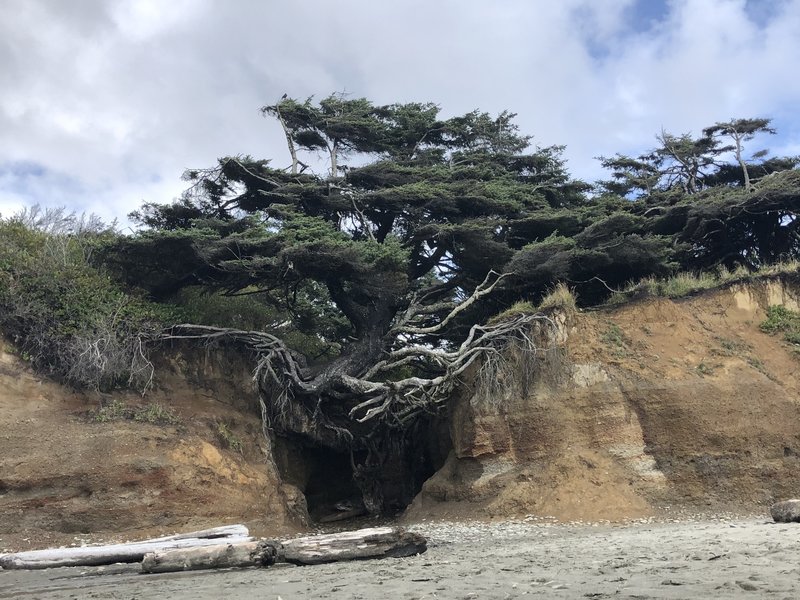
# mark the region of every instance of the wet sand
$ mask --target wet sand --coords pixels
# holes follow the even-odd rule
[[[567,598],[800,598],[800,524],[776,524],[761,518],[711,521],[643,522],[621,526],[552,524],[532,522],[485,523],[431,523],[409,527],[429,537],[429,550],[415,557],[300,567],[278,566],[269,568],[154,575],[140,575],[136,565],[95,568],[68,568],[43,571],[0,571],[0,598],[41,599],[88,598],[138,600],[153,598],[188,599],[204,598],[286,600],[301,598],[366,599],[378,598],[425,599],[519,598],[526,597]]]

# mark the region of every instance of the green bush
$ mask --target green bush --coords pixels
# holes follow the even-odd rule
[[[117,234],[95,220],[89,220],[59,211],[34,211],[0,220],[0,331],[9,336],[36,369],[81,388],[106,390],[121,386],[130,386],[143,389],[150,384],[152,369],[145,350],[146,339],[162,328],[161,322],[169,318],[169,309],[152,304],[122,289],[91,261],[93,252]]]
[[[767,319],[760,326],[761,330],[768,333],[782,333],[785,340],[792,344],[800,345],[800,313],[791,310],[781,305],[772,305],[767,310]]]

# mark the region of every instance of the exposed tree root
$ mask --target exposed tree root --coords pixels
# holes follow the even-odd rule
[[[354,478],[364,494],[365,503],[371,512],[378,511],[382,501],[375,483],[388,454],[396,452],[414,423],[422,416],[438,413],[452,395],[463,374],[474,365],[486,394],[502,397],[497,385],[519,380],[526,388],[534,376],[534,364],[551,361],[557,354],[557,324],[548,316],[541,314],[518,314],[491,324],[472,326],[463,342],[456,347],[441,345],[437,347],[421,341],[442,330],[458,313],[493,289],[503,277],[491,273],[469,298],[451,307],[449,312],[434,325],[421,326],[432,307],[419,298],[412,299],[407,310],[399,315],[393,327],[380,342],[384,354],[365,360],[346,354],[322,368],[307,367],[302,356],[293,351],[279,338],[269,333],[184,324],[171,327],[164,335],[164,339],[197,339],[207,342],[228,341],[255,352],[254,381],[258,389],[265,434],[272,428],[284,433],[301,434],[319,444],[341,451],[358,451],[367,456],[359,464],[353,463]]]

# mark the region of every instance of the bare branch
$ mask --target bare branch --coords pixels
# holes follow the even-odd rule
[[[436,333],[440,331],[458,314],[473,304],[482,297],[492,292],[497,284],[512,273],[499,274],[492,270],[488,273],[483,281],[466,300],[460,303],[454,308],[438,324],[428,327],[414,327],[406,324],[411,321],[410,315],[417,315],[422,307],[413,302],[405,314],[405,322],[394,328],[393,332],[419,335]],[[493,277],[497,277],[494,281],[489,283]]]

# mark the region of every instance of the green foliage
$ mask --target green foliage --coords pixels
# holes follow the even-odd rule
[[[492,325],[519,315],[526,315],[535,314],[537,311],[537,307],[529,301],[518,301],[508,308],[495,315],[488,319],[487,324]]]
[[[718,367],[715,365],[710,365],[701,362],[696,368],[697,373],[701,376],[709,376],[713,375],[715,370]]]
[[[99,423],[104,423],[122,420],[127,420],[163,426],[179,425],[180,420],[172,408],[159,403],[153,402],[144,405],[131,407],[118,399],[114,399],[96,410],[89,415],[93,421]]]
[[[244,446],[240,438],[233,432],[228,424],[223,421],[218,421],[216,425],[216,434],[219,440],[224,446],[224,447],[242,455]]]
[[[600,337],[601,341],[608,346],[612,356],[616,358],[624,358],[630,355],[628,343],[629,341],[620,327],[614,323],[608,323],[606,328]]]
[[[58,210],[41,213],[35,209],[28,213],[0,221],[0,330],[10,337],[35,367],[79,387],[105,389],[129,385],[140,388],[148,386],[151,373],[144,346],[144,338],[159,328],[162,320],[170,316],[168,307],[154,305],[124,291],[105,274],[91,264],[92,254],[116,235],[108,228],[81,229],[82,219]]]
[[[418,103],[377,106],[365,99],[334,95],[319,101],[286,98],[261,110],[283,126],[293,164],[288,172],[247,156],[221,158],[216,167],[186,173],[192,186],[182,200],[172,205],[149,205],[133,216],[151,229],[119,244],[113,263],[139,281],[157,298],[167,298],[183,287],[197,285],[227,292],[266,290],[283,310],[313,282],[337,315],[350,325],[327,328],[338,332],[341,348],[381,312],[385,324],[426,276],[437,275],[438,300],[463,296],[491,270],[513,272],[496,300],[508,307],[520,297],[541,298],[558,280],[570,283],[585,304],[597,304],[625,282],[648,277],[663,278],[677,271],[705,272],[719,267],[752,269],[800,256],[793,220],[800,202],[797,160],[759,157],[743,165],[743,145],[760,133],[772,133],[768,119],[738,119],[708,127],[700,137],[660,132],[657,148],[636,158],[620,155],[600,159],[613,175],[598,198],[586,197],[587,185],[569,178],[559,146],[529,149],[530,138],[520,134],[509,111],[493,116],[477,111],[442,120],[435,104]],[[332,161],[327,176],[310,174],[302,160],[302,152],[326,152]],[[743,186],[727,176],[724,166],[753,175],[754,186]],[[498,307],[473,307],[462,319],[484,319]],[[315,333],[293,316],[292,325],[308,335]],[[733,151],[737,162],[724,163]]]
[[[605,343],[612,346],[622,348],[626,343],[624,334],[619,326],[613,323],[609,323],[606,329],[601,336],[601,340]]]
[[[156,402],[152,402],[137,408],[133,411],[133,421],[142,422],[158,425],[174,425],[179,424],[180,420],[172,408]]]
[[[268,305],[261,299],[255,295],[230,296],[219,292],[210,291],[198,286],[192,286],[180,290],[170,301],[181,308],[183,320],[192,323],[245,330],[263,331],[273,327],[280,318],[278,311]]]
[[[346,321],[339,316],[326,298],[325,290],[310,286],[298,291],[292,302],[282,307],[277,305],[257,290],[243,290],[243,295],[229,295],[196,286],[181,289],[170,301],[180,312],[181,321],[203,325],[251,331],[267,331],[281,336],[287,345],[313,360],[334,356],[338,354],[339,346],[338,340],[346,335],[349,330]],[[294,322],[300,326],[293,327]]]
[[[623,304],[632,298],[643,297],[657,297],[680,298],[705,290],[715,289],[729,283],[755,280],[759,278],[785,274],[796,274],[800,269],[800,261],[787,261],[764,266],[754,271],[749,270],[741,266],[733,270],[729,270],[723,267],[711,271],[695,272],[679,272],[664,278],[648,277],[635,282],[629,283],[621,289],[612,293],[606,303],[610,305]]]
[[[101,423],[105,423],[132,418],[132,413],[125,403],[117,399],[115,399],[101,407],[96,411],[91,414],[91,419],[96,422]]]
[[[268,162],[245,156],[221,158],[216,167],[186,173],[192,185],[182,200],[169,206],[148,205],[131,216],[150,229],[120,242],[104,258],[131,284],[141,285],[159,300],[173,298],[182,288],[200,286],[227,294],[263,292],[268,302],[290,317],[292,328],[307,336],[316,335],[322,325],[324,339],[344,347],[369,329],[386,330],[393,316],[431,274],[429,303],[441,303],[469,292],[491,269],[502,270],[519,246],[525,245],[513,228],[528,211],[561,211],[584,200],[581,194],[586,186],[569,178],[558,146],[525,152],[530,138],[519,134],[511,113],[503,112],[495,117],[476,111],[446,120],[438,119],[438,108],[431,104],[375,105],[366,100],[333,96],[317,102],[286,99],[262,111],[283,125],[293,163],[289,171],[272,168]],[[327,177],[306,173],[300,152],[320,150],[329,154],[331,164]],[[326,304],[325,325],[318,318],[312,325],[297,308],[306,298]],[[344,158],[354,161],[345,170]]]
[[[791,344],[800,345],[800,313],[791,310],[781,305],[773,305],[768,308],[766,320],[760,324],[761,330],[768,333],[782,333],[785,340]]]

